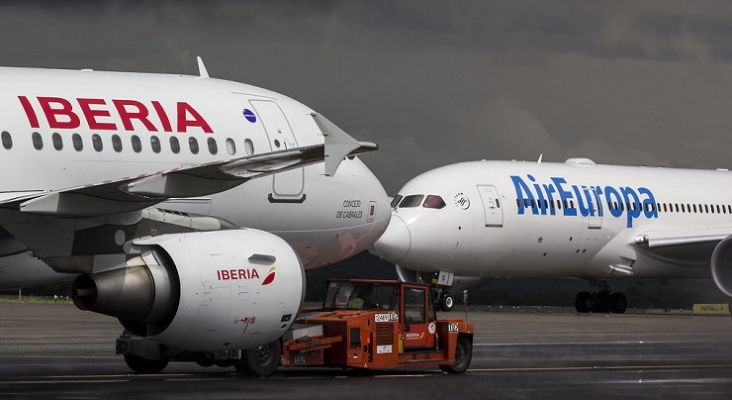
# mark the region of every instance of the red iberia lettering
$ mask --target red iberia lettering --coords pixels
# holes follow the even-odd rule
[[[34,110],[26,96],[18,96],[25,113],[28,119],[29,123],[32,128],[39,128],[39,124],[38,119]]]
[[[72,110],[72,105],[68,100],[56,97],[38,97],[38,100],[48,123],[49,127],[53,129],[74,129],[80,127],[80,119]]]
[[[90,129],[95,130],[115,130],[116,128],[115,123],[105,122],[101,122],[97,120],[98,117],[107,118],[111,116],[110,112],[106,109],[102,108],[93,108],[93,106],[97,105],[106,106],[104,99],[83,98],[78,98],[78,102],[84,116]]]
[[[208,124],[196,110],[188,104],[184,102],[178,102],[178,126],[177,128],[178,132],[186,132],[188,127],[199,127],[206,133],[213,133],[213,132]],[[189,113],[192,119],[188,119]]]
[[[259,275],[256,269],[230,269],[226,270],[217,270],[217,280],[239,280],[258,279]]]
[[[133,100],[112,100],[121,119],[124,129],[129,131],[133,130],[132,120],[135,119],[140,121],[149,132],[157,132],[157,130],[153,124],[148,120],[148,110],[141,102]]]
[[[114,131],[118,130],[131,131],[143,128],[149,132],[172,132],[185,133],[201,131],[205,133],[213,133],[211,126],[201,114],[192,106],[186,102],[175,102],[176,112],[172,121],[162,104],[158,101],[143,102],[131,99],[115,99],[107,100],[99,98],[78,98],[71,100],[59,97],[36,97],[37,105],[28,96],[18,96],[19,101],[25,113],[31,128],[40,128],[44,121],[50,129],[77,129],[81,127],[83,119],[89,129],[97,131]],[[42,112],[37,114],[35,106],[39,107]]]
[[[172,128],[168,117],[161,105],[158,101],[151,101],[153,107],[157,115],[160,120],[164,132],[172,132]]]

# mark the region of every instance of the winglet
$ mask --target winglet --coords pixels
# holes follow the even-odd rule
[[[310,114],[325,137],[325,144],[324,148],[325,156],[325,176],[333,176],[343,159],[355,150],[365,147],[369,150],[375,150],[377,146],[371,143],[361,143],[357,141],[324,117],[315,113]]]
[[[199,70],[199,76],[202,78],[209,78],[209,75],[201,57],[197,55],[197,59]]]

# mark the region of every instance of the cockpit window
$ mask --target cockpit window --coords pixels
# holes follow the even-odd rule
[[[427,195],[422,207],[426,208],[441,209],[445,207],[446,205],[442,198],[440,196],[434,195]]]
[[[392,209],[396,208],[399,203],[403,197],[400,195],[398,195],[394,197],[391,203],[391,207]]]
[[[424,195],[412,195],[404,197],[404,198],[399,205],[400,208],[417,207],[421,204],[424,197]]]

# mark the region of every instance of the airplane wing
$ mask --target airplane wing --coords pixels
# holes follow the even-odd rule
[[[684,229],[656,230],[643,233],[636,236],[632,244],[641,251],[656,258],[665,260],[672,263],[683,265],[696,266],[707,265],[715,248],[719,242],[732,234],[732,227],[719,227],[721,228],[698,229]]]
[[[204,196],[228,190],[249,180],[325,161],[325,175],[333,176],[344,157],[379,149],[375,143],[357,141],[320,115],[311,114],[326,139],[323,144],[211,162],[185,168],[178,168],[77,187],[36,193],[0,200],[0,207],[19,210],[26,214],[71,218],[80,218],[119,214],[140,210],[172,198]]]
[[[696,244],[712,242],[714,243],[718,242],[732,234],[732,227],[725,227],[721,228],[700,229],[688,230],[651,231],[641,234],[635,238],[635,244],[641,246],[651,249],[675,246]]]

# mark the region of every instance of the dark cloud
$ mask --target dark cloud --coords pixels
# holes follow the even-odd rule
[[[542,153],[545,160],[561,161],[569,157],[585,156],[606,163],[730,168],[732,83],[732,10],[726,2],[691,3],[674,1],[612,2],[499,1],[206,1],[0,1],[0,65],[196,73],[195,55],[203,56],[210,73],[216,77],[246,82],[282,92],[316,109],[356,137],[381,143],[381,151],[363,157],[392,194],[413,175],[446,163],[482,158],[535,160]]]

